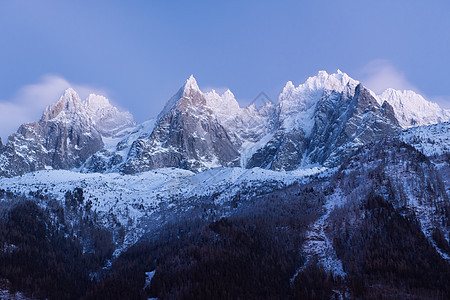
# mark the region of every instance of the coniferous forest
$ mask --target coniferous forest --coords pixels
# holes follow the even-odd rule
[[[321,267],[317,261],[309,261],[301,250],[308,226],[323,213],[320,200],[327,191],[319,191],[318,186],[306,186],[298,194],[298,187],[287,187],[282,191],[260,199],[257,206],[251,205],[242,208],[232,216],[211,221],[204,218],[191,218],[179,219],[160,228],[157,235],[143,239],[116,258],[112,257],[113,247],[112,234],[94,222],[95,216],[82,205],[82,191],[78,190],[68,193],[65,206],[49,199],[47,208],[43,209],[33,201],[20,198],[2,190],[0,238],[0,277],[6,279],[2,282],[12,292],[21,291],[28,297],[42,299],[145,299],[151,297],[166,299],[327,299],[341,295],[350,298],[390,298],[447,299],[450,294],[450,267],[436,252],[423,234],[414,218],[404,216],[381,196],[372,194],[359,204],[349,208],[354,214],[363,214],[361,223],[351,224],[351,214],[341,215],[337,211],[332,217],[333,245],[348,277],[335,276]],[[448,243],[436,229],[433,237],[443,250],[448,249]],[[69,216],[76,210],[85,210],[81,219],[74,220]],[[145,281],[148,271],[155,271],[150,285]],[[105,269],[109,259],[113,263]]]

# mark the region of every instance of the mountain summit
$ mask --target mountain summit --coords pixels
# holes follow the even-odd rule
[[[380,102],[386,101],[393,106],[397,120],[398,120],[400,125],[404,128],[408,128],[418,126],[430,125],[443,122],[446,122],[450,120],[450,110],[440,108],[438,104],[425,100],[421,95],[409,90],[400,91],[389,88],[380,95],[377,96]]]
[[[199,171],[210,167],[224,165],[237,165],[239,154],[227,131],[219,121],[215,113],[215,109],[221,110],[222,97],[215,94],[205,94],[200,90],[194,77],[190,76],[183,87],[170,99],[158,117],[154,128],[150,136],[138,139],[132,144],[125,162],[121,169],[126,173],[135,173],[163,167],[176,167]],[[219,107],[211,107],[212,102]],[[237,103],[234,99],[227,99]],[[225,98],[231,96],[227,94]]]
[[[90,95],[86,101],[82,101],[79,96],[73,89],[68,88],[58,101],[45,109],[40,121],[21,125],[17,132],[9,137],[6,145],[1,149],[0,158],[0,174],[10,176],[46,168],[65,169],[79,168],[89,157],[104,147],[103,138],[136,125],[130,113],[120,112],[110,104],[106,98],[93,95]]]
[[[58,117],[63,118],[67,116],[68,119],[73,118],[75,114],[82,112],[84,110],[84,106],[78,94],[72,88],[68,88],[56,103],[47,107],[44,112],[41,118],[41,121],[46,121],[53,120]]]

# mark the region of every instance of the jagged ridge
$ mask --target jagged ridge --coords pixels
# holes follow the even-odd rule
[[[1,174],[11,176],[48,167],[62,169],[81,168],[85,172],[113,172],[136,173],[164,167],[183,168],[197,172],[219,166],[259,167],[275,170],[291,170],[313,164],[336,166],[360,146],[384,137],[398,135],[403,127],[449,121],[450,113],[411,91],[400,92],[390,89],[378,96],[340,70],[334,74],[321,71],[296,88],[291,81],[287,83],[276,104],[270,102],[259,108],[254,105],[241,108],[230,90],[220,95],[214,91],[206,93],[201,91],[194,77],[190,76],[181,88],[167,103],[157,118],[136,127],[131,114],[123,112],[112,106],[106,98],[91,94],[84,103],[72,89],[68,89],[57,103],[47,108],[39,122],[22,125],[1,149],[0,164]]]

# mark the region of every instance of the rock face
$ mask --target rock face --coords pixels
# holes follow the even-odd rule
[[[376,100],[365,87],[360,84],[353,90],[342,93],[333,93],[319,102],[316,108],[314,119],[314,125],[307,148],[306,153],[310,162],[333,166],[337,165],[352,152],[362,145],[378,140],[385,137],[392,137],[401,132],[397,121],[392,114],[392,107],[386,103],[381,107]]]
[[[21,125],[17,132],[9,137],[6,145],[1,149],[0,160],[0,176],[12,176],[46,168],[63,169],[79,168],[89,157],[104,147],[102,134],[110,135],[131,125],[135,125],[133,119],[123,118],[124,122],[118,122],[116,128],[111,126],[110,118],[122,114],[112,107],[106,99],[102,99],[102,107],[91,100],[96,96],[90,95],[88,101],[83,102],[74,90],[68,89],[56,104],[46,108],[40,121],[32,123]],[[105,115],[105,111],[111,113]],[[125,116],[130,116],[128,112]]]
[[[193,76],[187,80],[185,85],[168,103],[158,118],[154,129],[148,138],[141,138],[133,142],[126,161],[122,168],[123,173],[135,173],[163,167],[175,167],[198,171],[215,166],[237,166],[239,157],[238,149],[231,139],[226,129],[220,124],[218,119],[209,105],[206,95],[201,92]]]

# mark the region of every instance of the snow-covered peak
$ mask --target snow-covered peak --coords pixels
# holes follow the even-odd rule
[[[233,93],[228,89],[223,93],[222,97],[228,99],[235,99],[235,97]]]
[[[380,98],[392,101],[389,103],[399,105],[403,103],[409,103],[419,107],[422,106],[433,106],[437,107],[437,104],[430,102],[426,100],[419,94],[411,90],[396,90],[392,88],[388,88],[379,96]]]
[[[329,74],[325,71],[319,71],[317,75],[307,79],[305,83],[301,84],[297,87],[290,81],[287,83],[279,97],[279,101],[281,109],[281,114],[289,115],[303,111],[309,110],[314,105],[318,102],[323,95],[325,91],[330,91],[343,92],[350,88],[352,91],[359,83],[358,81],[353,79],[345,73],[344,73],[338,69],[337,73]]]
[[[317,75],[308,78],[304,85],[310,89],[320,89],[324,88],[325,84],[327,81],[329,77],[329,75],[326,71],[322,70],[320,71],[319,71]]]
[[[410,90],[404,90],[402,91],[389,88],[380,95],[376,96],[381,103],[385,101],[389,103],[393,108],[397,119],[403,128],[407,128],[417,126],[429,125],[449,121],[450,119],[450,110],[441,109],[438,104],[428,101],[418,94]]]
[[[75,120],[83,120],[84,124],[89,124],[93,126],[100,132],[102,136],[112,136],[128,128],[134,127],[136,124],[132,115],[128,112],[122,112],[112,105],[106,97],[100,95],[90,94],[86,100],[82,101],[77,93],[71,88],[66,90],[57,103],[46,108],[40,121],[45,121],[56,120],[64,122],[72,122]]]
[[[185,97],[189,97],[193,96],[194,93],[201,93],[201,92],[196,80],[192,74],[186,81],[185,85],[184,86],[184,91],[183,96]]]
[[[229,89],[220,95],[214,90],[204,93],[200,89],[195,78],[191,75],[186,81],[186,82],[180,89],[166,104],[164,108],[157,117],[157,120],[160,120],[169,112],[177,107],[182,99],[187,99],[190,104],[190,107],[194,104],[209,109],[214,113],[221,118],[227,116],[231,117],[238,113],[241,108],[235,98],[234,94]]]
[[[58,102],[59,104],[60,102],[64,103],[66,110],[72,108],[78,108],[81,106],[82,102],[81,98],[75,90],[71,88],[69,88],[65,90],[64,94],[63,94]]]
[[[121,112],[116,107],[112,105],[108,99],[102,95],[90,94],[86,100],[84,102],[84,106],[89,115],[90,116],[94,118],[100,118],[106,114],[112,114],[110,113],[117,114]]]
[[[157,122],[162,119],[165,115],[173,109],[176,108],[180,100],[184,98],[191,98],[195,97],[202,96],[203,94],[198,86],[197,81],[192,74],[186,81],[184,85],[178,90],[178,92],[167,101],[163,109],[159,114],[157,118]]]
[[[293,94],[295,90],[295,87],[292,81],[288,81],[283,89],[283,90],[279,97],[279,101],[282,102],[285,100],[291,99]]]
[[[80,98],[78,94],[71,88],[67,88],[56,104],[48,106],[45,110],[41,119],[42,121],[46,121],[51,120],[59,116],[63,111],[65,114],[70,113],[74,113],[78,111],[84,111],[83,103]]]
[[[220,114],[232,116],[238,113],[240,109],[239,105],[235,98],[234,94],[230,90],[226,90],[221,96],[214,91],[205,94],[206,101],[206,105],[213,111]]]
[[[308,78],[305,84],[298,87],[308,88],[311,90],[319,90],[324,89],[337,91],[342,92],[345,88],[348,85],[356,87],[359,83],[358,81],[353,79],[345,73],[339,70],[338,69],[337,73],[329,74],[325,71],[319,71],[317,75],[312,77]]]
[[[106,97],[100,95],[90,94],[86,100],[84,104],[87,112],[93,123],[97,129],[102,135],[107,137],[112,136],[126,129],[130,129],[136,125],[133,116],[129,112],[125,111],[119,111],[119,109],[112,105]]]
[[[90,94],[87,99],[86,102],[86,108],[91,111],[96,111],[100,110],[104,108],[110,107],[112,106],[107,98],[101,95],[91,94]]]

